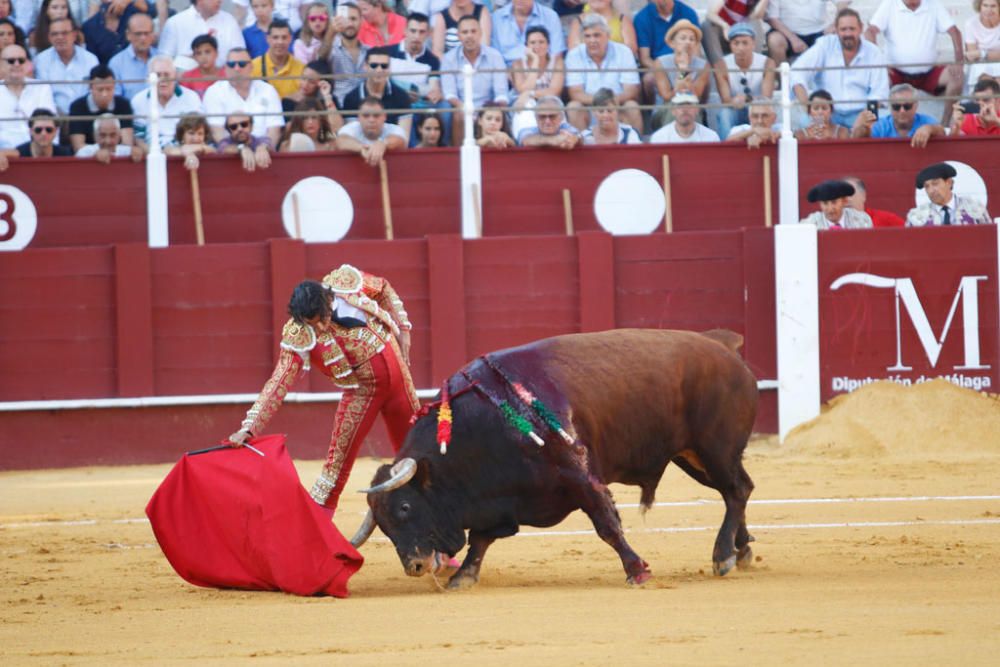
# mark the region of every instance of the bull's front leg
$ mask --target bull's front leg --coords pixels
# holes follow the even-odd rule
[[[581,508],[591,520],[598,535],[618,553],[627,576],[627,583],[631,585],[640,585],[652,577],[648,565],[630,546],[625,540],[620,518],[609,488],[602,482],[591,475],[585,473],[585,478],[578,478],[575,485],[581,499]]]
[[[457,590],[471,587],[478,583],[482,563],[485,553],[491,544],[495,541],[496,537],[470,530],[469,539],[469,548],[465,559],[459,569],[450,579],[447,587],[451,590]]]

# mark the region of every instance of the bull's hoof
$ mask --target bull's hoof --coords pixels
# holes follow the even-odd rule
[[[751,567],[753,560],[753,553],[748,543],[740,549],[737,555],[736,566],[738,569],[745,570]]]
[[[447,589],[452,591],[470,589],[478,583],[478,576],[466,573],[458,572],[448,581]]]
[[[629,576],[627,579],[627,584],[631,586],[639,586],[650,580],[652,576],[651,572],[647,569],[635,575]]]
[[[737,562],[737,557],[735,554],[722,561],[717,561],[713,562],[713,573],[717,576],[724,576],[736,566]]]

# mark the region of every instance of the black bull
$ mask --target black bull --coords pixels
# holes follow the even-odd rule
[[[646,562],[627,544],[608,484],[619,483],[640,486],[642,507],[649,508],[666,466],[672,461],[698,482],[721,492],[727,510],[713,549],[714,572],[721,575],[752,560],[744,509],[754,486],[741,461],[755,419],[758,394],[755,379],[736,352],[743,338],[729,331],[694,332],[632,329],[554,337],[487,355],[490,363],[478,358],[449,380],[454,429],[446,455],[439,453],[436,408],[416,421],[393,465],[380,467],[368,492],[369,515],[354,541],[360,545],[377,525],[391,539],[407,573],[415,576],[439,569],[441,562],[463,549],[468,529],[468,555],[449,583],[450,589],[476,584],[484,554],[494,540],[516,534],[522,524],[543,527],[555,525],[577,508],[585,511],[600,537],[619,553],[629,583],[642,583],[651,576]],[[521,382],[554,412],[575,442],[571,446],[536,418],[533,429],[546,441],[541,448],[508,423],[496,406],[497,398],[518,407],[523,416],[533,416],[512,390],[510,382]],[[471,379],[480,387],[468,389]]]

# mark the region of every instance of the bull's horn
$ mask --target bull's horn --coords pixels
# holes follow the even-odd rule
[[[373,532],[376,526],[373,512],[369,509],[363,522],[350,541],[353,547],[358,549],[366,542]]]
[[[359,492],[368,494],[379,493],[396,489],[404,485],[415,475],[417,468],[417,464],[415,460],[411,458],[405,458],[393,465],[390,471],[391,477],[384,482],[375,486],[365,489],[360,490]]]

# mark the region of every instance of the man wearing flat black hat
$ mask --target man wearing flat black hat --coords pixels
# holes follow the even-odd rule
[[[804,223],[813,224],[820,230],[873,228],[873,224],[869,214],[854,209],[849,206],[849,199],[855,192],[855,187],[845,180],[827,180],[813,187],[808,193],[807,198],[810,203],[820,203],[820,210],[813,213],[801,220],[800,224]]]
[[[975,199],[953,193],[954,179],[957,173],[954,167],[946,162],[931,164],[919,172],[916,178],[916,188],[923,188],[931,202],[912,208],[907,215],[906,226],[968,225],[975,224],[991,224],[993,221],[982,203]]]

